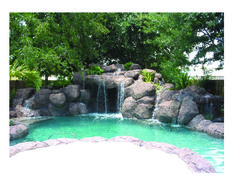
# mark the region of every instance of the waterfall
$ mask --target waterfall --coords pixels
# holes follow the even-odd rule
[[[158,108],[160,97],[160,92],[159,92],[156,97],[155,103],[155,107],[153,111],[152,118],[152,119],[156,119],[156,114],[158,110]]]
[[[160,99],[161,91],[158,91],[157,96],[156,94],[155,107],[152,114],[152,119],[156,119],[156,114],[158,110],[159,101]],[[163,86],[163,82],[159,80],[159,85],[162,86]]]
[[[105,85],[105,81],[103,80],[99,82],[98,90],[97,95],[97,112],[100,113],[107,113],[107,94]]]
[[[211,101],[210,104],[208,99],[211,97],[207,95],[206,97],[205,95],[206,100],[205,111],[205,115],[206,119],[212,120],[213,118],[213,104]]]
[[[124,83],[122,82],[118,85],[117,90],[117,112],[120,113],[121,113],[122,107],[124,100],[125,89],[124,88]]]

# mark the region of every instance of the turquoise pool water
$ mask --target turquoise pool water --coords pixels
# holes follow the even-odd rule
[[[214,138],[204,133],[197,132],[189,130],[183,127],[173,127],[166,125],[161,124],[156,126],[139,123],[140,120],[123,119],[120,114],[90,114],[86,115],[82,115],[73,117],[56,117],[50,120],[35,124],[29,126],[29,135],[23,138],[14,141],[10,141],[10,145],[14,145],[18,143],[30,141],[42,141],[54,138],[60,138],[64,137],[69,138],[75,138],[80,139],[86,137],[101,136],[109,139],[118,136],[131,136],[136,137],[144,141],[152,141],[169,143],[181,148],[189,148],[195,152],[201,155],[209,161],[214,167],[218,173],[224,173],[224,140],[220,139]]]

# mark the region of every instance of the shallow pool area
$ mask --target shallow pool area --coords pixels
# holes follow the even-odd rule
[[[30,125],[29,126],[29,133],[26,137],[9,142],[11,146],[21,142],[36,141],[43,141],[45,140],[66,137],[64,138],[75,138],[79,139],[87,137],[100,136],[109,139],[118,136],[132,136],[140,139],[144,141],[151,141],[168,143],[176,146],[180,148],[188,148],[199,154],[208,160],[219,174],[224,172],[224,140],[215,138],[210,136],[205,133],[202,133],[190,130],[184,127],[167,125],[157,122],[154,124],[146,124],[142,120],[124,119],[122,118],[121,114],[99,114],[95,113],[93,114],[88,114],[69,117],[56,117],[50,120]]]

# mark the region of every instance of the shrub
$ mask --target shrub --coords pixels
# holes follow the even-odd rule
[[[189,77],[187,73],[180,73],[178,77],[177,78],[175,86],[177,89],[183,89],[187,87],[191,82],[190,75]]]
[[[88,69],[88,74],[93,75],[100,75],[105,71],[99,67],[101,66],[99,66],[93,65],[92,67]]]
[[[143,75],[144,81],[144,82],[153,83],[154,82],[155,72],[151,72],[151,73],[146,70],[142,70],[141,75]]]
[[[11,119],[9,121],[9,126],[12,126],[14,121],[15,120]]]
[[[131,67],[133,63],[131,62],[126,62],[128,63],[124,64],[124,67],[126,71],[130,70]]]

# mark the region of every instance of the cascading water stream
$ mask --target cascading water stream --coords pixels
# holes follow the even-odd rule
[[[122,81],[121,84],[118,85],[117,90],[117,112],[120,113],[121,113],[122,108],[124,101],[124,92],[125,94],[124,84]]]
[[[103,80],[101,81],[100,82],[98,87],[97,98],[97,112],[100,113],[107,113],[107,94],[105,85],[105,81]]]
[[[159,92],[156,97],[155,106],[154,111],[153,109],[152,119],[156,119],[156,117],[158,109],[159,102],[160,96],[160,92]]]

